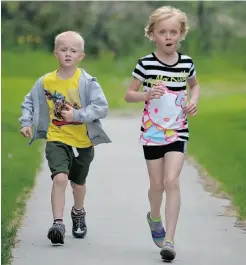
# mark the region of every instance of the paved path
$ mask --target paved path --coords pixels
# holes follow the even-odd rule
[[[88,235],[84,240],[74,239],[71,235],[70,209],[72,205],[71,188],[67,190],[67,202],[65,210],[65,222],[67,230],[65,245],[57,247],[52,246],[46,237],[48,229],[52,222],[51,215],[50,199],[51,183],[49,176],[49,170],[45,160],[42,166],[42,172],[38,175],[37,184],[28,205],[25,219],[19,234],[20,243],[13,251],[14,258],[13,265],[66,265],[70,264],[97,265],[143,265],[162,264],[159,253],[159,249],[152,243],[146,219],[146,214],[149,209],[147,197],[148,178],[141,148],[138,143],[140,119],[111,117],[104,121],[104,125],[113,140],[113,144],[97,146],[96,155],[88,180],[88,190],[86,204],[87,213]],[[176,243],[177,257],[174,264],[187,265],[229,265],[233,264],[246,265],[246,234],[241,230],[234,227],[234,218],[223,216],[224,208],[229,202],[215,198],[206,193],[199,182],[199,175],[194,167],[186,163],[183,169],[181,177],[182,199],[182,206],[179,223],[177,229]]]

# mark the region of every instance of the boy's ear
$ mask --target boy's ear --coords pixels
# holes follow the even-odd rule
[[[54,52],[55,57],[57,57],[57,53],[55,49],[54,48],[53,54]]]
[[[80,58],[80,60],[83,60],[86,54],[83,52],[82,51]]]

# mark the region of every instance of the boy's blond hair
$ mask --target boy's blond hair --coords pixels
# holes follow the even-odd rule
[[[188,32],[189,28],[187,15],[179,9],[169,6],[162,6],[154,11],[149,18],[149,22],[147,26],[145,28],[145,36],[151,40],[151,34],[153,31],[155,23],[165,19],[167,19],[173,16],[176,16],[180,23],[181,27],[181,37],[180,41],[185,39],[186,36]]]
[[[63,37],[71,37],[76,38],[80,43],[81,41],[82,51],[83,53],[84,49],[84,40],[81,34],[77,32],[73,31],[67,31],[63,32],[59,34],[55,37],[55,41],[54,42],[55,48],[56,48],[58,44],[60,39]]]

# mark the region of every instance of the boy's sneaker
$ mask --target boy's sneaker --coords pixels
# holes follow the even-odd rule
[[[53,223],[52,227],[49,229],[47,237],[51,240],[52,244],[64,244],[65,232],[65,225],[63,223],[59,222],[55,223]]]
[[[148,221],[151,232],[152,238],[155,244],[160,248],[164,247],[163,246],[163,243],[165,236],[166,233],[164,228],[162,220],[158,221],[159,222],[154,222],[151,217],[151,213],[149,211],[147,214],[147,221]]]
[[[73,223],[72,229],[72,233],[75,238],[84,238],[86,236],[87,232],[87,228],[85,218],[86,213],[83,209],[83,212],[79,214],[74,213],[73,208],[71,211],[72,224]]]
[[[172,242],[168,240],[165,240],[164,244],[163,245],[162,249],[160,253],[161,256],[164,261],[171,261],[175,258],[176,254],[175,249],[174,251],[174,246]]]

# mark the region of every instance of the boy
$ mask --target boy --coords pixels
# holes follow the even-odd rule
[[[64,244],[65,232],[65,226],[63,223],[63,216],[65,201],[65,190],[69,179],[73,190],[74,202],[71,212],[72,224],[73,222],[72,233],[75,238],[84,238],[87,233],[87,229],[85,218],[84,200],[86,191],[86,178],[88,174],[90,165],[94,157],[94,146],[103,143],[110,143],[111,141],[102,128],[99,119],[106,117],[108,110],[108,104],[104,94],[99,84],[96,79],[78,67],[79,62],[84,58],[84,40],[78,33],[71,31],[67,31],[56,36],[54,53],[59,63],[59,69],[43,76],[39,78],[22,104],[22,116],[19,120],[21,124],[21,128],[20,133],[25,137],[32,138],[30,144],[37,139],[42,138],[47,140],[45,151],[53,182],[51,197],[51,201],[54,221],[48,232],[48,237],[53,244]]]

